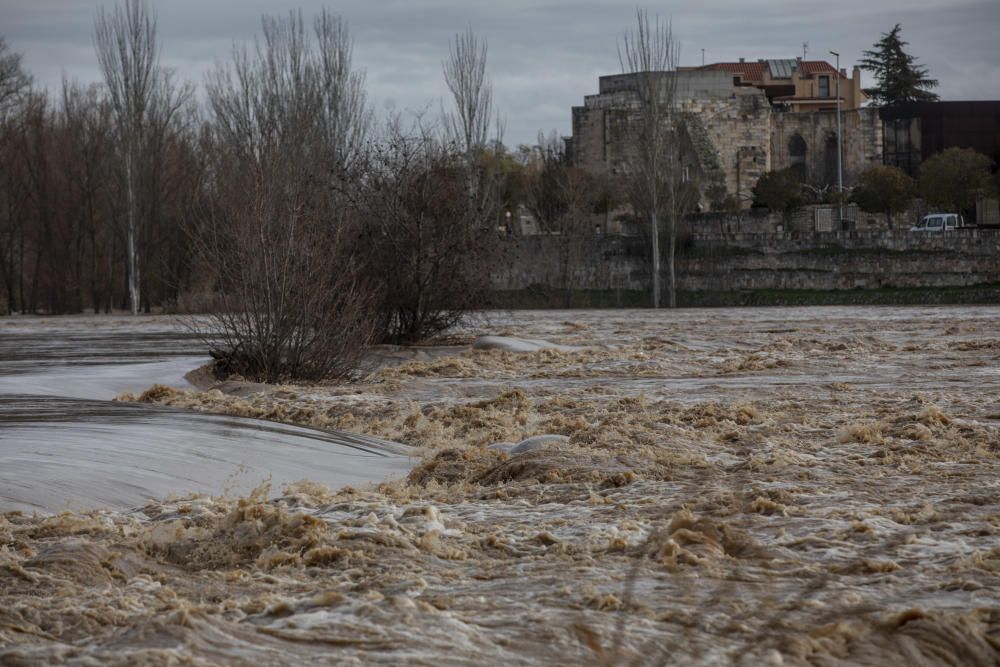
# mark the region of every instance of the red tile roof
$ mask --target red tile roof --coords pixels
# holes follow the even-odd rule
[[[836,74],[836,69],[829,63],[825,61],[801,61],[799,64],[800,71],[805,74],[812,74],[825,73]]]
[[[764,73],[767,67],[767,62],[756,62],[727,62],[707,64],[697,69],[706,70],[719,70],[741,75],[745,81],[762,81]],[[823,73],[836,74],[836,69],[829,63],[825,61],[799,61],[796,66],[802,75],[809,75]]]
[[[703,66],[698,69],[707,70],[719,70],[739,74],[747,81],[759,81],[763,80],[763,75],[766,65],[764,62],[732,62],[730,63],[714,63]]]

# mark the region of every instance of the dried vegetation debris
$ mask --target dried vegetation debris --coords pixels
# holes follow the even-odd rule
[[[129,514],[5,515],[0,524],[0,662],[62,662],[74,657],[107,662],[295,662],[334,654],[339,663],[377,664],[461,662],[579,664],[985,665],[1000,662],[1000,511],[992,489],[1000,471],[1000,426],[989,420],[988,373],[971,378],[995,349],[965,339],[983,323],[955,323],[952,369],[927,370],[927,358],[903,342],[924,324],[899,317],[892,337],[881,320],[869,332],[842,336],[819,331],[812,320],[784,322],[779,335],[747,330],[743,321],[693,316],[670,329],[648,314],[618,322],[614,314],[595,314],[574,325],[523,316],[504,333],[592,346],[580,351],[475,351],[383,369],[366,381],[340,387],[279,387],[243,396],[155,387],[132,400],[358,432],[417,445],[423,457],[406,479],[369,488],[332,490],[306,481],[273,494],[265,488],[246,498],[186,498],[161,501]],[[514,455],[488,446],[548,433],[569,437]],[[924,373],[921,386],[884,384],[886,367]]]

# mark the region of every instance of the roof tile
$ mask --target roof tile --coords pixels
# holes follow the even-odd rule
[[[825,61],[803,61],[799,63],[801,72],[808,74],[825,73],[836,74],[836,69],[831,64]]]
[[[765,63],[759,62],[735,62],[731,63],[715,63],[706,65],[698,69],[707,70],[720,70],[742,75],[744,80],[753,81],[762,81]]]
[[[707,64],[697,69],[706,70],[719,70],[739,74],[747,81],[762,81],[764,73],[767,67],[767,62],[753,61],[755,62],[724,62]],[[801,73],[807,75],[822,73],[836,74],[836,70],[833,65],[825,61],[797,61],[797,67]]]

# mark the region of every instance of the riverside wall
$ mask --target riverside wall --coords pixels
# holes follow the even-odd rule
[[[888,288],[949,288],[1000,283],[1000,230],[970,229],[942,234],[922,234],[901,230],[806,232],[801,231],[755,232],[686,231],[679,234],[676,261],[678,290],[689,292],[721,292],[745,290],[840,290]],[[602,235],[585,237],[533,236],[509,240],[509,259],[493,278],[498,291],[534,289],[617,291],[644,291],[650,289],[649,241],[641,236]]]

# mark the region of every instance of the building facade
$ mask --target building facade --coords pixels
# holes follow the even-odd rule
[[[825,61],[806,61],[799,58],[763,60],[715,63],[696,68],[680,68],[701,71],[722,71],[731,74],[735,86],[754,87],[763,91],[774,108],[791,112],[830,111],[836,109],[838,89],[841,108],[846,110],[860,108],[867,98],[861,87],[860,70],[856,65],[853,69],[850,79],[843,68],[838,72],[834,66]]]
[[[821,105],[811,105],[805,97],[816,97],[798,71],[791,91],[773,87],[769,66],[758,62],[763,73],[760,86],[721,67],[689,68],[658,75],[673,78],[674,105],[684,121],[681,151],[684,174],[700,188],[702,210],[716,207],[721,200],[736,200],[741,207],[748,207],[752,200],[752,188],[765,172],[790,167],[799,170],[804,181],[822,188],[836,182],[836,113]],[[635,156],[634,126],[638,107],[637,74],[621,74],[600,77],[598,94],[586,96],[583,105],[572,109],[573,135],[567,139],[567,153],[572,164],[598,173],[625,174]],[[842,112],[843,167],[845,184],[851,183],[866,167],[882,162],[881,126],[876,109],[847,109]],[[860,92],[858,76],[851,83]],[[813,77],[810,85],[819,86],[819,79]],[[793,104],[782,97],[799,100]],[[820,110],[793,111],[797,108]]]

